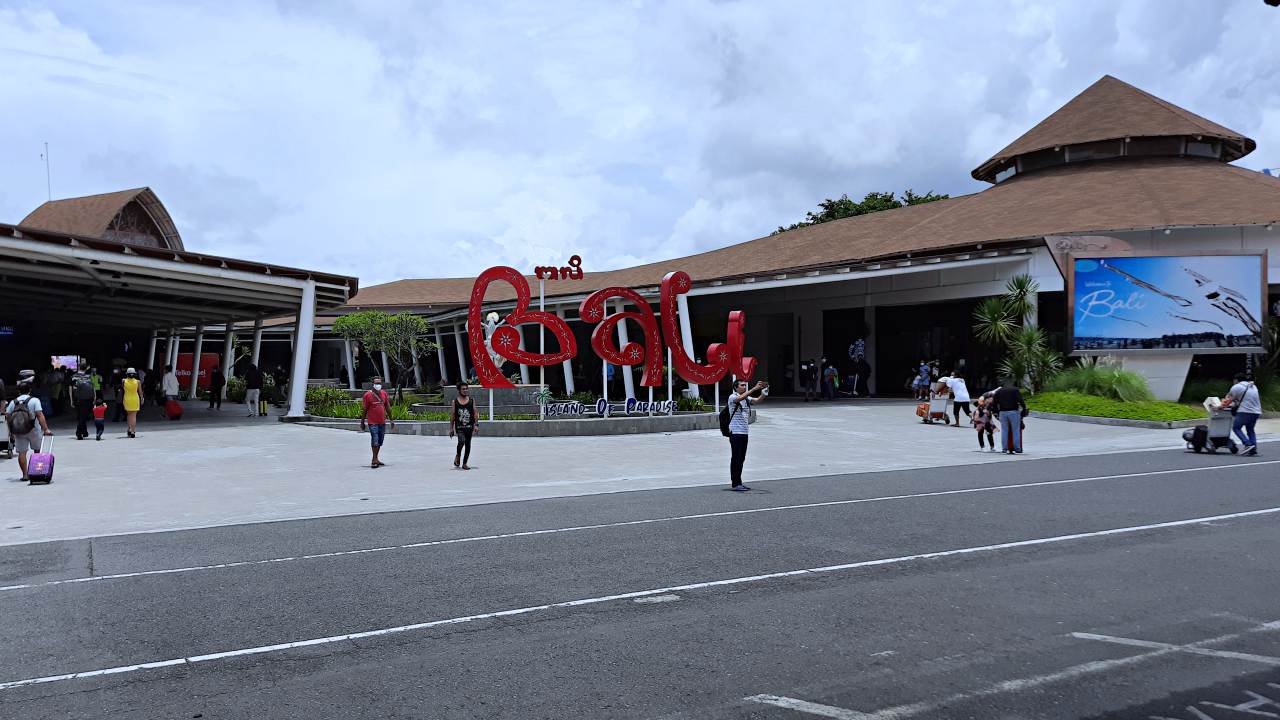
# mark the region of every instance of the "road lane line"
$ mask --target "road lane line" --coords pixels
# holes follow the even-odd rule
[[[130,672],[156,667],[198,663],[233,657],[261,654],[308,646],[323,645],[490,619],[523,615],[553,609],[583,607],[616,601],[718,587],[741,585],[771,580],[829,573],[933,559],[1036,546],[1202,524],[1207,521],[1240,519],[1280,513],[1280,506],[1227,514],[1000,543],[871,560],[692,583],[525,607],[338,635],[118,667],[18,680],[0,683],[0,691],[26,686]]]
[[[1033,689],[1041,686],[1073,680],[1086,675],[1118,669],[1187,650],[1234,640],[1256,633],[1280,630],[1280,621],[1273,621],[1255,626],[1242,632],[1218,636],[1180,646],[1166,646],[1147,652],[1125,657],[1084,663],[1045,674],[1004,681],[982,689],[957,693],[938,701],[905,704],[879,710],[858,716],[864,720],[900,720],[921,715],[935,716],[944,708],[951,709],[956,703]],[[750,702],[762,696],[743,698]]]
[[[863,713],[842,708],[810,702],[789,697],[770,695],[756,695],[745,699],[746,701],[770,705],[808,714],[839,720],[867,720],[870,716]]]
[[[133,578],[237,568],[309,560],[332,558],[476,542],[498,540],[673,522],[785,511],[978,493],[1151,476],[1228,469],[1241,467],[1241,463],[1233,464],[1076,478],[895,495],[715,512],[504,533],[339,551],[243,561],[102,575],[0,586],[0,592]],[[1247,463],[1249,467],[1280,463],[1276,460]]]
[[[1105,635],[1091,633],[1075,632],[1070,635],[1076,638],[1151,649],[1167,649],[1175,651],[1220,658],[1240,660],[1276,666],[1280,666],[1280,658],[1239,652],[1181,645]]]

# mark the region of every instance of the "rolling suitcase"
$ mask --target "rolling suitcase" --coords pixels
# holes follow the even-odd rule
[[[28,466],[28,476],[31,485],[42,484],[49,484],[52,480],[54,469],[54,456],[51,452],[52,446],[52,437],[43,437],[41,443],[40,451],[32,454]],[[47,442],[49,452],[44,451]]]
[[[179,401],[170,399],[165,402],[164,409],[167,418],[172,421],[180,420],[183,415],[183,407]]]

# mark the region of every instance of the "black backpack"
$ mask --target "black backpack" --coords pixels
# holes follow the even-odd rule
[[[28,407],[30,396],[14,401],[14,410],[9,414],[8,421],[10,432],[15,436],[24,436],[30,433],[35,427],[34,417]]]
[[[722,408],[719,414],[719,420],[720,430],[723,436],[730,437],[731,433],[730,427],[732,415],[726,402],[726,406]],[[742,404],[740,402],[738,408],[733,411],[735,413],[741,409]]]
[[[95,399],[96,393],[91,379],[87,377],[82,377],[76,381],[74,388],[74,396],[75,400],[80,401],[86,400],[91,401]]]

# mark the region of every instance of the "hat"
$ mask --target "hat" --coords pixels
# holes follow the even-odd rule
[[[137,373],[136,369],[132,367],[128,367],[126,370],[126,374],[137,374]]]
[[[35,371],[30,369],[24,369],[19,372],[18,377],[18,383],[21,384],[35,381]]]

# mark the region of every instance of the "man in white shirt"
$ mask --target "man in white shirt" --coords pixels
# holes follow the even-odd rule
[[[1255,426],[1262,413],[1260,395],[1256,385],[1243,373],[1237,373],[1234,378],[1235,383],[1228,392],[1234,411],[1233,430],[1243,445],[1243,455],[1254,456],[1258,454]]]
[[[972,418],[970,404],[971,400],[967,385],[960,372],[957,370],[952,372],[951,376],[943,379],[952,396],[955,426],[959,427],[959,416],[962,409],[967,418]]]
[[[33,450],[38,453],[44,436],[54,434],[49,429],[41,401],[32,394],[35,377],[34,370],[22,370],[19,375],[18,386],[19,395],[5,407],[6,424],[13,439],[23,480],[28,481],[28,454]]]
[[[162,391],[166,399],[176,400],[179,399],[179,385],[177,377],[171,365],[166,365],[164,374],[162,380]]]

